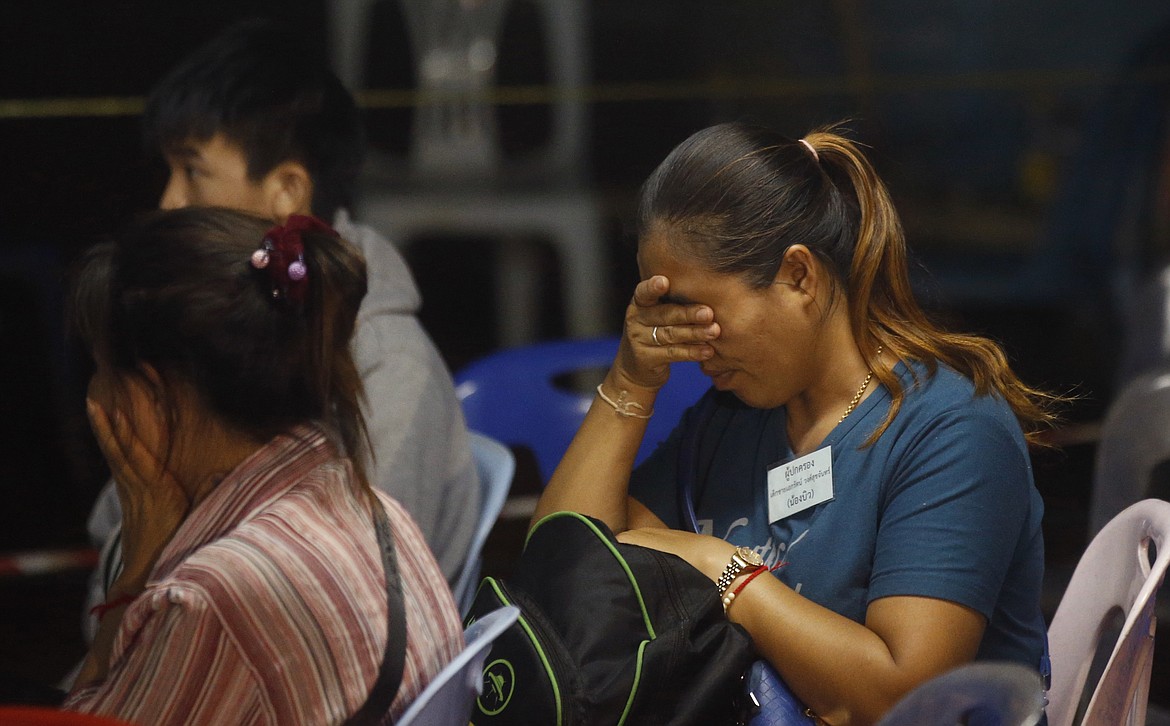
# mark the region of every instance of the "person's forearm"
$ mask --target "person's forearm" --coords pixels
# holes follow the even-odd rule
[[[758,577],[738,595],[727,611],[730,618],[747,628],[758,650],[783,677],[791,689],[827,724],[866,724],[875,722],[906,692],[929,677],[974,658],[982,628],[970,629],[968,622],[934,618],[934,609],[945,605],[925,598],[903,598],[906,628],[920,628],[922,635],[900,645],[897,638],[884,639],[878,632],[804,598],[774,577]],[[932,610],[916,610],[916,604]]]
[[[861,625],[819,606],[800,596],[774,577],[758,578],[737,597],[729,609],[729,617],[744,626],[751,635],[758,651],[772,664],[802,701],[826,722],[834,725],[864,723],[874,720],[873,715],[883,713],[893,702],[880,685],[888,676],[883,672],[893,667],[888,649],[878,636]]]
[[[602,520],[616,533],[627,528],[628,487],[629,479],[639,447],[646,431],[647,419],[621,414],[596,394],[583,422],[541,496],[532,523],[555,511],[576,511]],[[657,391],[616,382],[612,371],[602,385],[607,396],[623,405],[636,404],[642,408],[631,408],[627,411],[641,414],[652,410]]]

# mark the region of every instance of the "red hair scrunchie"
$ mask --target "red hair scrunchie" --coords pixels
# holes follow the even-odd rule
[[[338,233],[317,217],[293,214],[289,216],[285,224],[275,226],[267,231],[260,247],[252,253],[250,261],[253,268],[266,271],[272,286],[272,298],[277,299],[287,299],[298,304],[303,303],[308,285],[308,271],[304,258],[303,232],[316,231],[338,237]]]

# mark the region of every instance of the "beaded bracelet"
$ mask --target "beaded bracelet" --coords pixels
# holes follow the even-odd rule
[[[746,577],[733,591],[726,593],[722,599],[723,608],[726,613],[735,597],[746,587],[748,583],[758,575],[765,571],[774,572],[787,564],[785,560],[774,565],[770,568],[762,565],[757,568]]]
[[[761,565],[750,573],[734,590],[726,593],[722,598],[722,602],[725,613],[727,612],[732,602],[739,593],[758,575],[769,570],[766,566]]]

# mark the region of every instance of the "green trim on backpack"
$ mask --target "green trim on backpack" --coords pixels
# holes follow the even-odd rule
[[[637,661],[633,681],[626,705],[618,722],[617,726],[623,726],[629,715],[640,686],[644,653],[645,649],[651,641],[645,640],[640,643],[638,650]]]
[[[620,553],[604,532],[602,532],[590,518],[580,513],[568,511],[552,512],[537,521],[529,531],[525,539],[525,549],[533,533],[545,522],[553,518],[566,517],[572,517],[579,520],[590,529],[607,548],[620,564],[630,583],[640,608],[644,624],[651,640],[656,639],[657,635],[650,619],[648,610],[637,580],[624,557]]]
[[[562,700],[556,676],[541,645],[539,640],[522,613],[517,620],[531,641],[545,671],[552,689],[556,706],[556,719],[555,726],[562,726]],[[494,577],[485,577],[480,586],[489,585],[500,600],[505,605],[516,605],[506,597]]]

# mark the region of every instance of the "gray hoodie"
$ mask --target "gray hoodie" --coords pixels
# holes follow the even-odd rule
[[[367,396],[366,416],[375,460],[369,467],[371,483],[401,502],[417,522],[450,584],[455,584],[477,523],[480,504],[480,486],[471,453],[467,429],[448,369],[416,316],[422,299],[405,261],[393,245],[371,228],[353,223],[343,209],[335,217],[334,228],[346,239],[361,249],[367,261],[368,291],[360,309],[354,341],[354,354]]]

